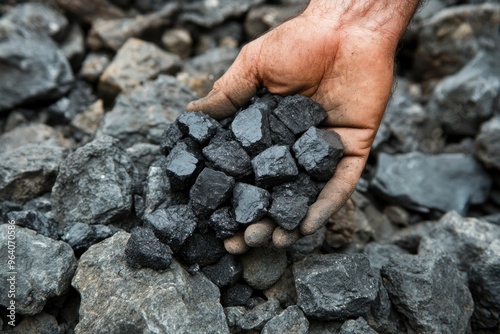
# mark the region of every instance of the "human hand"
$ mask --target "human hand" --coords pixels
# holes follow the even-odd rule
[[[189,111],[200,110],[220,120],[234,113],[254,95],[263,86],[271,93],[283,95],[300,94],[311,98],[319,103],[327,113],[327,117],[321,125],[324,129],[334,130],[340,135],[344,146],[344,157],[340,160],[335,173],[310,207],[298,231],[285,231],[266,220],[249,226],[244,234],[238,234],[226,242],[226,248],[233,253],[243,252],[249,246],[259,246],[271,239],[276,247],[288,247],[302,235],[311,234],[320,229],[335,212],[341,208],[351,195],[364,168],[368,155],[391,93],[395,52],[397,44],[418,4],[417,0],[408,1],[403,4],[389,0],[342,1],[312,0],[303,13],[273,29],[266,34],[245,46],[231,67],[214,85],[213,89],[207,96],[188,105]]]

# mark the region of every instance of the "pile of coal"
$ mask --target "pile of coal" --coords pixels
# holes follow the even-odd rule
[[[311,99],[298,95],[284,97],[264,93],[253,98],[249,105],[230,118],[218,121],[201,112],[191,112],[183,114],[163,133],[160,147],[163,155],[158,163],[168,179],[168,197],[171,197],[170,205],[145,215],[143,219],[145,226],[152,229],[157,239],[167,245],[175,252],[182,254],[195,230],[209,230],[218,239],[224,239],[232,236],[245,226],[269,217],[285,230],[296,229],[327,180],[333,176],[338,162],[343,155],[343,146],[339,135],[335,132],[317,127],[327,116],[322,107]]]

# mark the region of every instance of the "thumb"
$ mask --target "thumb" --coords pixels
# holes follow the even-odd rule
[[[250,44],[243,47],[240,53],[232,65],[224,75],[218,80],[214,84],[212,91],[205,97],[190,103],[187,107],[187,111],[201,111],[217,119],[223,119],[235,113],[238,109],[249,101],[255,94],[259,86],[255,68],[256,60],[256,53],[253,52]]]

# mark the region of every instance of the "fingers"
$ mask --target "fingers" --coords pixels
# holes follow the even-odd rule
[[[248,102],[257,91],[259,84],[255,67],[257,55],[254,51],[256,47],[251,46],[251,43],[242,49],[235,61],[225,74],[220,79],[216,81],[212,90],[207,96],[198,100],[191,102],[187,107],[187,111],[201,111],[216,119],[223,119],[233,114],[242,106]]]
[[[291,246],[299,239],[301,235],[298,229],[295,229],[291,231],[286,230],[280,227],[276,227],[273,232],[272,237],[273,243],[276,248],[287,248]]]
[[[302,234],[307,235],[314,233],[326,224],[331,215],[338,211],[347,201],[350,197],[363,170],[366,161],[366,157],[350,156],[346,156],[340,160],[333,178],[327,183],[319,195],[316,202],[311,205],[306,216],[299,227]]]
[[[243,231],[241,231],[230,237],[224,240],[224,246],[227,252],[231,254],[236,255],[242,254],[249,250],[249,246],[245,243]]]
[[[276,227],[276,223],[269,218],[266,218],[262,220],[252,224],[245,230],[244,236],[244,240],[247,245],[251,247],[261,247],[269,244],[271,240],[274,231]]]

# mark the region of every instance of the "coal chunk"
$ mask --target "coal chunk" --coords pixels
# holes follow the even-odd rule
[[[204,275],[220,288],[233,284],[238,280],[241,275],[242,271],[241,265],[238,263],[233,255],[227,254],[214,264],[213,265],[209,265],[203,268],[202,271]]]
[[[196,232],[188,238],[177,254],[179,258],[188,264],[197,264],[202,267],[215,263],[217,261],[226,254],[225,249],[221,240],[216,238],[214,234],[203,234]]]
[[[167,157],[165,164],[165,169],[170,182],[171,190],[176,191],[184,190],[190,187],[203,167],[203,162],[202,157],[192,142],[185,140],[177,143]]]
[[[178,124],[180,129],[184,134],[188,135],[200,144],[206,143],[216,132],[218,127],[221,125],[216,121],[210,117],[200,112],[189,112],[183,114],[179,116],[178,120]]]
[[[308,198],[303,196],[297,197],[277,197],[273,199],[272,204],[267,214],[281,227],[287,230],[291,230],[295,229],[306,215],[308,210]]]
[[[233,199],[232,201],[235,214],[235,218],[238,223],[247,224],[255,222],[264,217],[267,212],[267,209],[269,205],[270,198],[270,194],[267,190],[245,183],[236,183],[233,192]]]
[[[144,220],[146,227],[150,227],[161,242],[165,243],[174,249],[179,248],[194,231],[197,224],[197,220],[195,215],[191,208],[187,205],[174,205],[165,209],[162,208],[144,216]]]
[[[343,155],[343,146],[339,136],[336,132],[329,130],[323,130],[315,127],[311,127],[299,138],[293,146],[293,151],[298,162],[310,175],[319,180],[325,181],[330,179],[334,173],[338,162]]]
[[[274,114],[269,115],[269,120],[271,135],[272,143],[275,145],[289,145],[289,146],[293,145],[296,139],[294,135]]]
[[[323,108],[316,102],[306,97],[299,95],[294,95],[283,98],[278,105],[273,111],[273,114],[291,130],[296,135],[300,134],[307,130],[312,126],[315,126],[321,123],[327,116]]]
[[[293,180],[299,173],[296,163],[287,146],[273,146],[258,154],[252,161],[252,166],[255,174],[255,178],[257,185],[264,186],[272,186],[287,181]]]
[[[215,169],[220,170],[229,175],[236,177],[243,177],[252,173],[251,159],[247,153],[238,142],[231,140],[227,141],[216,141],[205,147],[202,151],[209,164]]]
[[[8,221],[15,221],[15,225],[20,225],[35,231],[47,237],[57,240],[59,235],[57,225],[57,223],[48,219],[43,213],[37,211],[31,210],[27,210],[25,211],[15,211],[7,213],[5,216],[6,223]]]
[[[249,106],[248,108],[241,111],[237,114],[231,125],[231,129],[235,137],[241,144],[246,151],[253,155],[257,154],[271,145],[271,137],[269,127],[268,113],[257,104]]]
[[[133,268],[150,268],[156,270],[162,270],[168,268],[172,261],[172,252],[169,246],[163,243],[157,238],[152,230],[148,228],[136,227],[131,230],[131,235],[126,245],[125,254],[128,265]]]
[[[207,217],[230,197],[235,183],[234,178],[226,175],[222,172],[214,170],[206,167],[199,175],[190,191],[191,205],[195,213],[200,217]]]
[[[112,225],[107,225],[97,224],[93,225],[84,223],[76,223],[65,228],[61,238],[61,240],[69,244],[73,249],[75,255],[79,256],[89,249],[89,247],[113,235],[120,230],[120,229]]]
[[[311,205],[315,201],[320,190],[318,186],[311,178],[308,174],[302,172],[298,175],[297,179],[291,182],[287,182],[273,187],[272,192],[272,198],[285,197],[291,197],[304,196],[308,198],[308,205]]]
[[[177,122],[175,122],[171,124],[170,125],[163,133],[160,140],[160,148],[161,152],[165,155],[168,155],[173,148],[179,140],[180,141],[183,137],[183,135],[179,127]]]
[[[232,306],[244,306],[249,300],[253,293],[253,288],[246,284],[236,283],[236,284],[226,289],[221,291],[221,301],[223,305],[227,307]]]
[[[230,207],[223,207],[218,209],[210,216],[209,221],[209,225],[215,232],[216,237],[220,239],[224,239],[234,235],[238,231],[239,227],[239,223],[235,219],[232,211]]]

